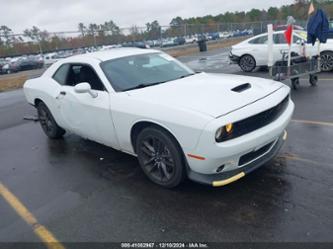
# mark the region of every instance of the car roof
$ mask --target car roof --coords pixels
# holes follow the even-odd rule
[[[97,59],[101,61],[105,61],[124,57],[129,56],[143,54],[161,52],[161,51],[150,49],[130,48],[116,48],[105,51],[102,51],[89,53],[78,55],[72,56],[65,60],[71,60],[75,59],[76,60],[81,58],[85,58]]]
[[[302,33],[306,33],[306,31],[302,30],[293,30],[293,33],[299,34]],[[278,31],[273,31],[273,34],[280,34],[285,32],[285,30],[282,30]],[[256,37],[263,36],[268,34],[267,32],[265,33],[259,34],[255,36],[254,36],[250,38],[254,38]]]

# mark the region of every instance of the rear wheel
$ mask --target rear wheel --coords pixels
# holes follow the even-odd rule
[[[322,53],[321,54],[321,70],[325,72],[328,72],[333,70],[333,52],[327,51]]]
[[[42,128],[45,133],[48,137],[52,139],[56,139],[60,138],[65,134],[65,130],[58,126],[55,120],[47,106],[42,102],[39,102],[37,106],[37,111],[39,120]]]
[[[239,63],[239,65],[242,70],[242,71],[247,72],[252,72],[256,67],[256,62],[253,56],[249,55],[244,55],[240,58]]]
[[[316,86],[317,86],[318,78],[318,76],[316,75],[311,74],[309,77],[309,81],[312,87],[313,85],[313,87]]]
[[[164,130],[154,127],[147,127],[138,135],[136,143],[136,150],[141,168],[150,180],[159,185],[168,188],[173,188],[180,184],[183,179],[185,174],[184,170],[184,166],[182,158],[182,153],[176,140]]]

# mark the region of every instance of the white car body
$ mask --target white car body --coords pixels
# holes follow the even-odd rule
[[[233,62],[237,63],[242,56],[247,55],[251,55],[255,60],[257,66],[268,66],[268,55],[267,32],[250,38],[237,44],[232,46],[231,53],[229,57]],[[318,54],[318,42],[314,46],[306,43],[306,31],[294,31],[293,36],[294,34],[293,40],[294,42],[291,47],[292,51],[300,55],[304,55],[310,57]],[[288,51],[289,47],[284,38],[284,31],[278,31],[273,33],[273,64],[277,61],[282,59],[282,52]],[[320,53],[325,52],[333,52],[333,40],[328,39],[326,44],[320,44]],[[303,43],[305,47],[305,52],[302,45]]]
[[[73,133],[132,155],[136,155],[131,135],[132,130],[137,124],[150,123],[157,125],[172,134],[179,144],[186,160],[188,176],[198,182],[220,186],[238,178],[275,156],[281,145],[283,136],[294,110],[294,104],[289,98],[290,88],[279,82],[259,78],[220,74],[209,74],[203,73],[161,84],[140,89],[121,92],[116,92],[108,80],[100,66],[101,62],[133,55],[156,53],[160,54],[169,60],[176,60],[160,51],[134,48],[121,48],[108,51],[75,56],[59,61],[52,65],[41,77],[29,80],[24,85],[24,91],[27,101],[34,106],[38,101],[42,101],[47,105],[59,126]],[[83,63],[91,66],[95,71],[105,86],[105,91],[92,91],[99,94],[95,99],[88,94],[81,94],[76,92],[73,86],[60,85],[52,77],[60,66],[67,63]],[[235,123],[263,112],[280,104],[285,99],[286,106],[281,114],[265,126],[233,139],[219,143],[215,140],[216,131],[221,127],[229,123]],[[247,153],[255,152],[267,144],[271,144],[269,149],[244,165],[239,165],[240,158]],[[249,88],[238,92],[231,90],[245,83],[250,83]],[[229,176],[232,172],[238,172],[236,178]],[[225,165],[221,172],[217,172],[221,165]],[[64,90],[68,94],[64,96],[59,95]]]

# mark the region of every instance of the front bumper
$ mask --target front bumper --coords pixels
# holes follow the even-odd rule
[[[219,187],[224,186],[238,180],[266,163],[276,156],[281,148],[284,142],[287,138],[287,132],[285,131],[273,144],[269,150],[264,153],[256,159],[252,161],[245,166],[234,170],[225,172],[218,174],[203,174],[195,172],[188,168],[188,177],[192,180],[204,184],[211,185],[214,187]]]
[[[232,53],[231,51],[229,54],[230,65],[231,64],[238,64],[240,59],[240,57],[233,54]]]

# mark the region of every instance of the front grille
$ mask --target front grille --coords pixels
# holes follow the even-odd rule
[[[270,149],[273,144],[273,142],[270,143],[262,147],[256,151],[253,151],[242,156],[239,161],[239,166],[242,166],[250,162],[266,153]]]
[[[254,131],[263,127],[271,123],[277,119],[278,119],[280,115],[284,112],[288,105],[289,101],[289,94],[285,99],[276,106],[269,109],[260,113],[240,121],[234,123],[233,127],[233,131],[222,140],[222,141],[226,141],[231,139],[236,138]]]

